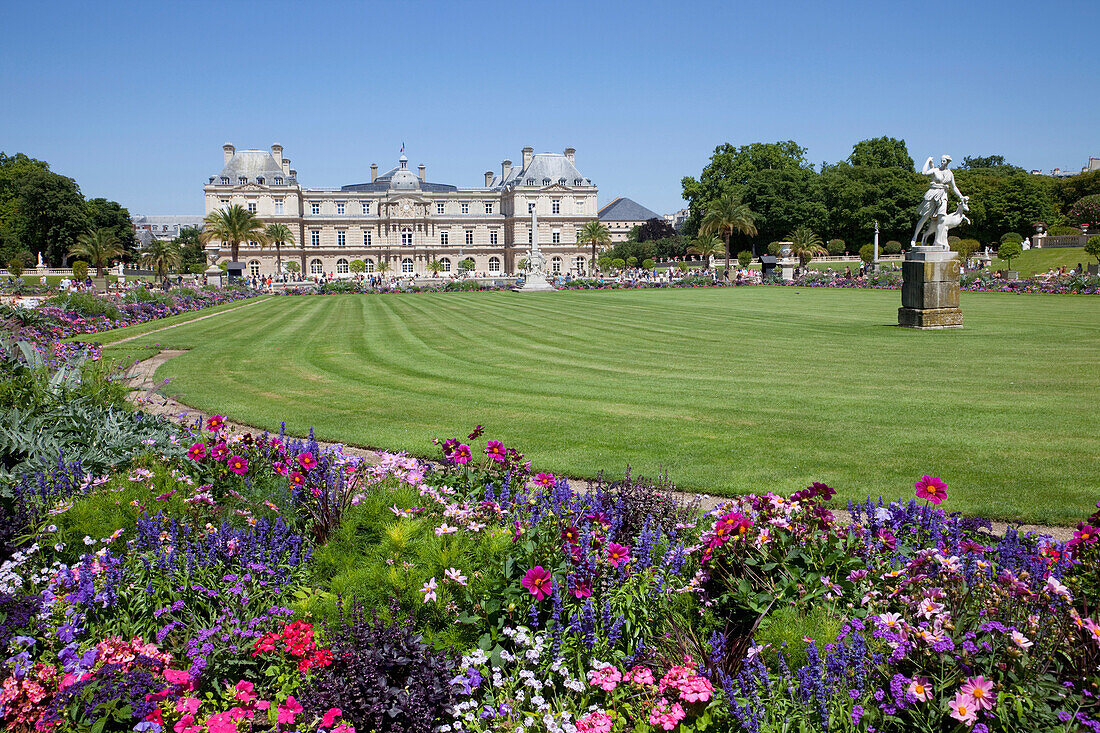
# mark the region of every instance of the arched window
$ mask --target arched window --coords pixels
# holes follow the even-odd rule
[[[274,180],[275,185],[283,185],[283,179],[284,178],[276,176]]]
[[[365,266],[365,273],[375,273],[375,262],[371,259],[368,258],[364,260]]]
[[[309,269],[310,274],[315,275],[319,275],[323,274],[323,262],[319,259],[310,260]]]
[[[407,227],[403,227],[401,231],[401,244],[404,246],[411,246],[413,243],[413,234],[411,228]]]
[[[407,274],[412,274],[414,271],[414,261],[410,258],[404,258],[401,263],[401,267],[402,273]]]
[[[251,260],[249,263],[249,272],[252,277],[260,277],[260,260]]]
[[[350,272],[349,261],[343,258],[339,258],[336,263],[336,274],[347,274]]]
[[[586,271],[586,260],[583,256],[579,256],[574,259],[574,269],[578,272],[582,273]]]
[[[561,257],[556,256],[551,259],[551,269],[553,274],[560,274],[562,270],[562,266],[563,262]]]
[[[489,258],[488,263],[488,272],[501,272],[501,263],[499,258],[494,256]]]
[[[451,272],[452,264],[449,258],[444,257],[440,259],[440,263],[442,267],[442,272]]]

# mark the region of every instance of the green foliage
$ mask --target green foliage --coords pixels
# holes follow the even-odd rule
[[[750,250],[742,250],[737,255],[738,264],[742,268],[746,268],[752,263],[753,256]]]
[[[826,246],[827,251],[830,256],[839,256],[844,254],[846,250],[846,246],[844,240],[836,238],[829,240]]]
[[[626,261],[621,258],[613,258],[610,264],[612,269],[621,270],[626,267]]]
[[[914,172],[914,162],[908,152],[905,141],[884,136],[858,142],[853,146],[853,150],[847,161],[849,165],[883,169],[896,169],[908,172]]]
[[[874,259],[874,245],[869,243],[862,246],[859,251],[860,259],[865,263],[871,263]]]
[[[296,273],[300,272],[300,266],[298,262],[294,260],[291,260],[285,263],[285,267],[287,271],[292,273]]]
[[[826,603],[807,608],[791,605],[774,609],[760,626],[755,635],[756,645],[768,645],[763,653],[766,659],[777,663],[780,650],[784,654],[791,669],[796,669],[806,664],[806,638],[812,639],[820,650],[827,644],[834,643],[843,623],[843,615]]]
[[[103,278],[103,270],[110,260],[122,256],[126,253],[110,229],[91,229],[78,236],[77,243],[67,255],[85,259],[97,268],[97,275]]]
[[[892,240],[885,243],[883,250],[884,254],[891,255],[896,255],[902,253],[902,246],[900,242]]]
[[[75,260],[72,265],[73,274],[76,279],[83,280],[87,277],[89,269],[88,263],[82,260]]]
[[[1009,242],[1013,242],[1022,243],[1024,237],[1017,232],[1007,232],[1002,235],[999,241],[1002,243]]]
[[[269,242],[265,225],[257,216],[238,204],[232,204],[224,208],[220,208],[208,214],[204,219],[204,227],[199,239],[204,243],[216,240],[229,244],[231,252],[231,261],[239,261],[239,246],[242,241],[255,241],[262,245]]]
[[[140,261],[143,266],[152,268],[160,278],[166,276],[170,269],[178,267],[182,261],[182,254],[179,244],[174,240],[163,240],[153,239],[141,253]]]
[[[766,248],[767,254],[774,256],[778,256],[781,250],[781,245],[779,241],[771,241]]]
[[[641,263],[641,268],[648,271],[652,271],[656,266],[656,262],[651,258],[646,258]]]
[[[989,171],[1003,175],[1026,174],[1023,168],[1010,164],[1006,163],[1004,156],[1000,155],[992,155],[988,156],[965,156],[958,170],[978,170]]]
[[[104,229],[110,232],[123,250],[128,253],[132,253],[136,245],[134,230],[129,211],[118,203],[104,198],[97,198],[86,201],[85,208],[90,228],[95,229]]]
[[[1093,194],[1082,198],[1075,202],[1068,215],[1069,219],[1080,225],[1095,224],[1100,224],[1100,194]]]
[[[17,255],[13,257],[8,261],[7,266],[8,273],[15,278],[20,278],[24,270],[24,261],[22,257]]]
[[[111,300],[84,292],[61,293],[49,299],[45,304],[55,306],[67,311],[76,313],[83,317],[92,317],[101,316],[114,320],[121,318],[121,314],[117,307]]]
[[[471,258],[465,258],[459,262],[457,268],[459,272],[468,272],[474,270],[475,264],[474,260]]]
[[[981,247],[980,243],[974,239],[959,239],[957,242],[949,243],[951,249],[959,254],[960,259],[965,262],[974,252],[978,251]]]
[[[60,264],[81,233],[87,230],[90,223],[85,203],[75,180],[50,171],[48,164],[20,153],[10,156],[0,153],[0,261],[6,261],[20,249],[41,254],[52,264]]]
[[[701,236],[688,248],[687,253],[697,255],[706,263],[710,257],[716,257],[720,256],[725,252],[725,248],[721,240],[713,236]]]
[[[1047,231],[1048,236],[1078,236],[1082,233],[1079,227],[1073,226],[1058,225],[1050,227]]]
[[[1084,248],[1084,252],[1097,259],[1098,264],[1100,264],[1100,235],[1093,236],[1088,239]]]
[[[1011,260],[1021,255],[1023,251],[1020,243],[1009,241],[1001,244],[997,251],[998,257],[1006,262],[1010,270],[1011,268]]]
[[[349,270],[354,273],[358,274],[364,272],[366,268],[365,261],[360,259],[353,259],[349,264]]]
[[[797,227],[788,237],[791,243],[791,253],[799,259],[801,266],[805,267],[814,257],[824,255],[827,251],[823,245],[819,236],[807,227]]]
[[[675,237],[676,233],[675,229],[663,218],[654,217],[645,222],[637,228],[637,236],[636,238],[638,242],[650,242]]]
[[[181,260],[181,268],[196,274],[203,272],[206,265],[206,257],[204,247],[200,240],[201,229],[197,227],[182,227],[175,241],[180,248]]]
[[[632,257],[636,262],[640,262],[646,259],[656,257],[655,246],[652,241],[643,242],[631,241],[626,241],[617,243],[612,247],[603,253],[612,259],[618,258],[629,262]]]

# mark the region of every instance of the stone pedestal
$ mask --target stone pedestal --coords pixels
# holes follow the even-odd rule
[[[917,246],[907,252],[902,265],[903,282],[902,293],[902,305],[898,313],[898,326],[925,329],[962,328],[963,318],[959,306],[960,266],[955,252],[934,247],[923,247]]]
[[[515,290],[518,292],[537,292],[554,291],[554,287],[548,282],[544,274],[537,272],[530,272],[526,274],[523,286]]]

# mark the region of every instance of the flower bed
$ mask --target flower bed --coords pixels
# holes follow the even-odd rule
[[[13,487],[12,519],[27,536],[0,568],[0,644],[3,648],[0,720],[7,731],[77,730],[209,733],[236,731],[719,731],[1100,730],[1098,511],[1065,544],[1012,529],[994,536],[987,521],[947,513],[951,488],[937,477],[921,476],[909,504],[866,501],[841,522],[830,507],[833,489],[817,483],[788,495],[745,495],[707,512],[675,500],[671,484],[632,477],[580,487],[535,467],[516,449],[484,438],[481,426],[464,438],[440,439],[436,465],[390,454],[371,464],[340,449],[282,435],[230,434],[216,415],[167,452],[154,445],[122,469],[97,478],[63,462]]]

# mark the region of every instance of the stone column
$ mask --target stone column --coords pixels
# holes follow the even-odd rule
[[[917,247],[910,248],[903,261],[902,307],[898,310],[898,326],[923,329],[962,328],[963,318],[959,307],[960,269],[957,253],[935,247]]]

